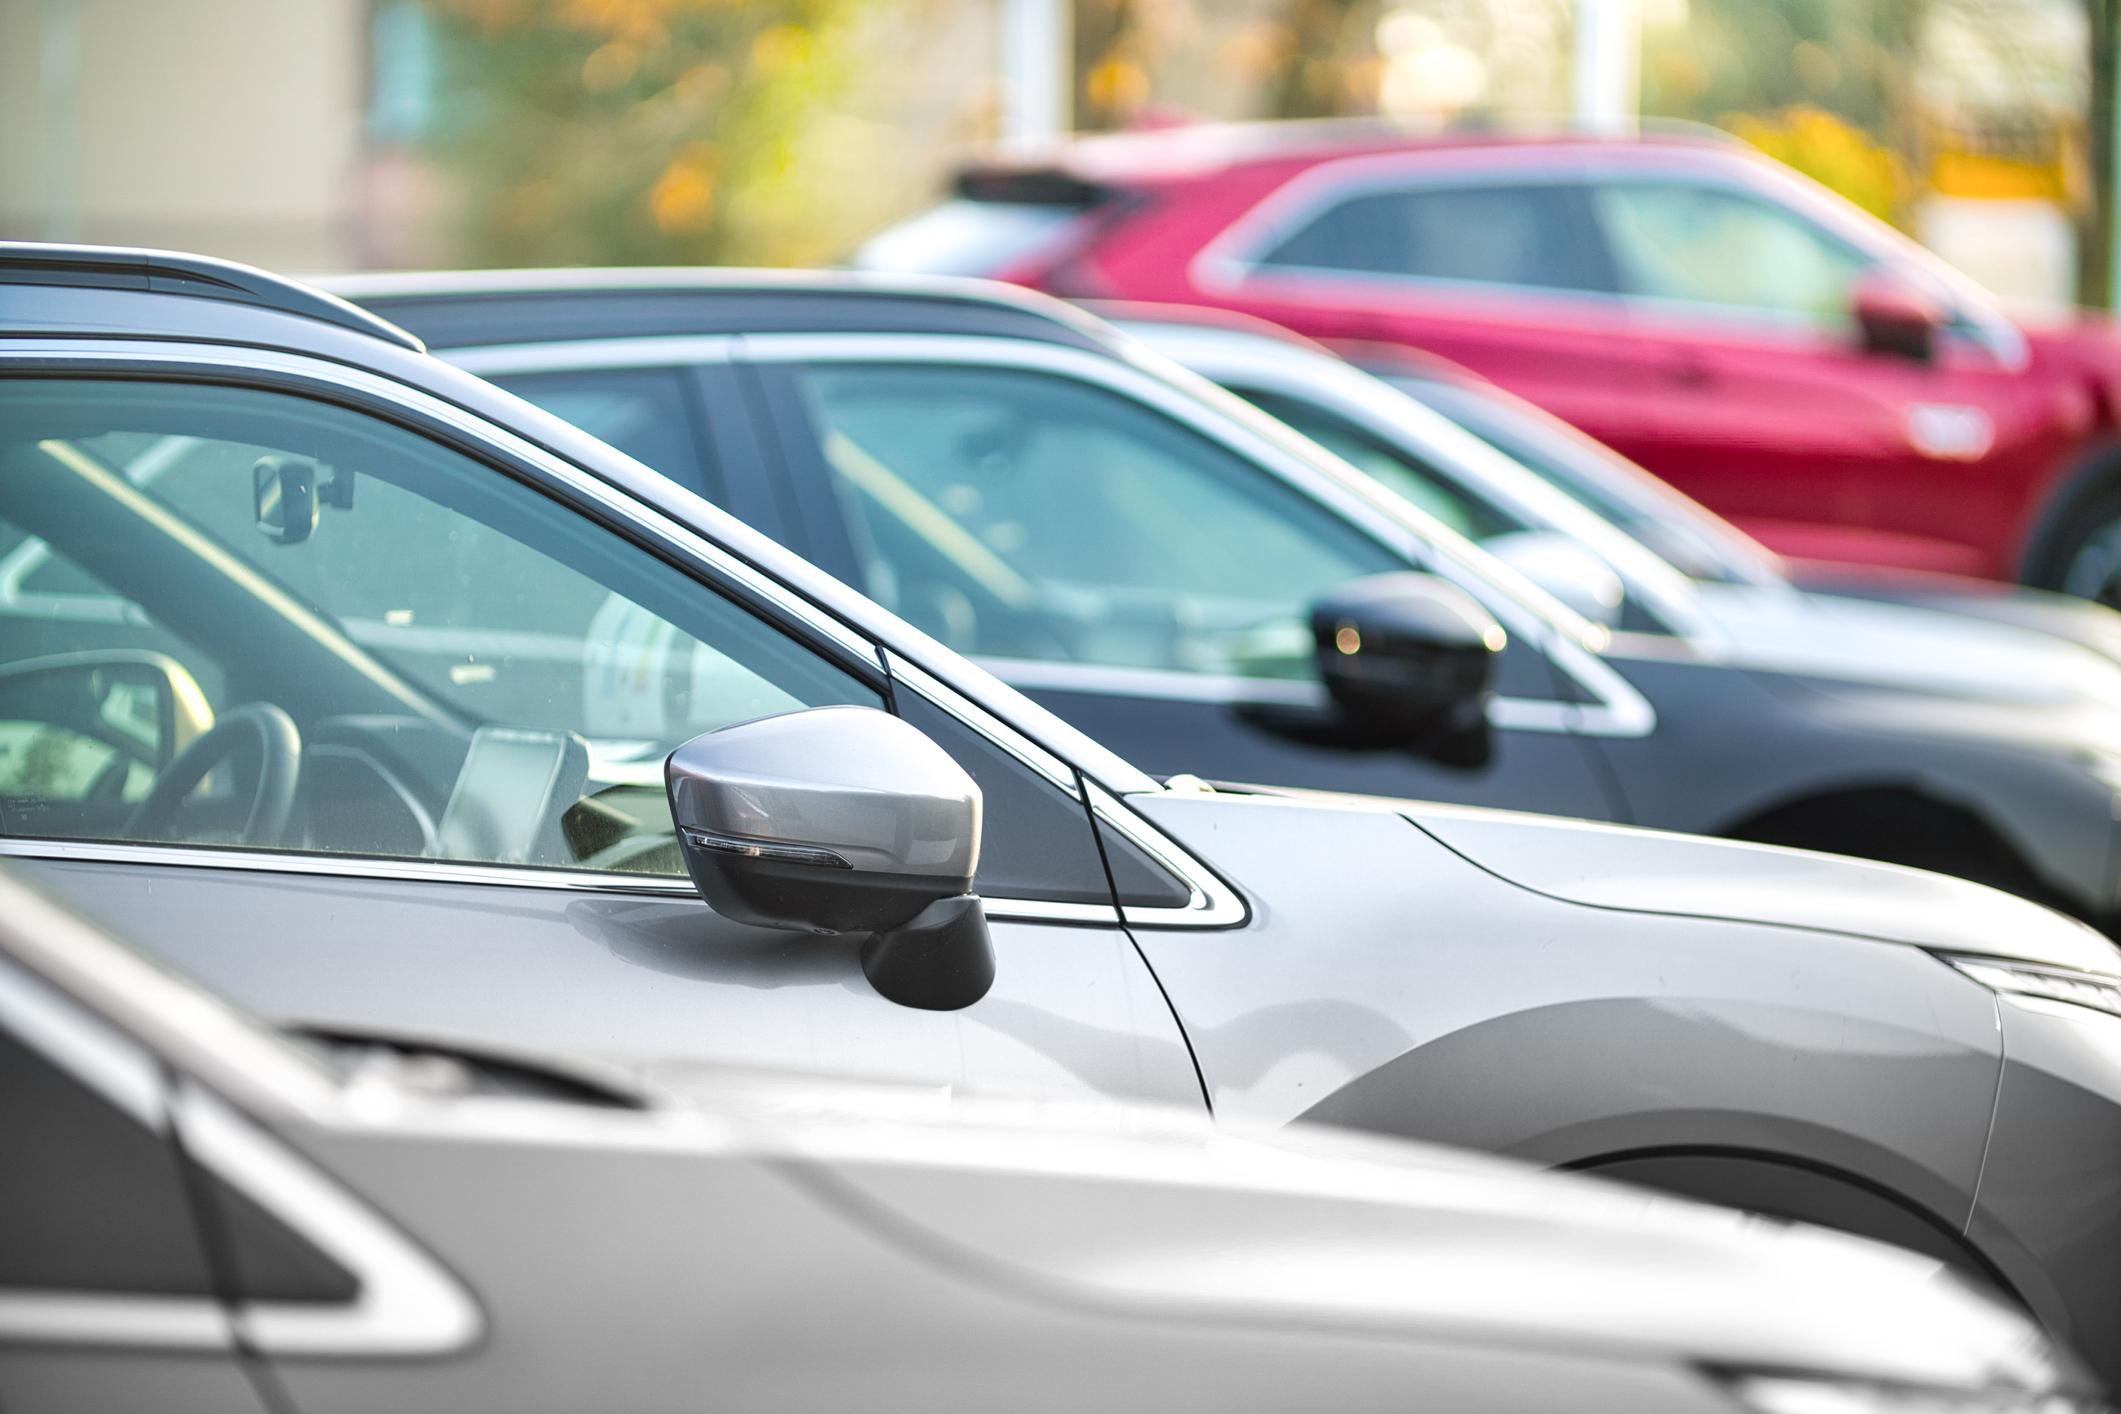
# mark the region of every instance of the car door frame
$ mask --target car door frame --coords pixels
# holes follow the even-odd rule
[[[788,454],[785,475],[827,488],[831,473],[786,367],[814,363],[916,364],[1014,368],[1054,375],[1116,394],[1163,416],[1258,468],[1357,529],[1411,567],[1438,573],[1466,590],[1584,694],[1583,699],[1492,698],[1489,719],[1497,729],[1613,736],[1647,735],[1656,719],[1649,702],[1593,652],[1469,567],[1477,548],[1452,546],[1453,535],[1353,469],[1333,469],[1331,455],[1215,386],[1175,367],[1149,370],[1121,358],[1038,341],[977,336],[874,334],[776,334],[745,336],[737,355],[759,367],[769,400],[761,412],[779,423],[778,440]],[[1322,684],[982,656],[980,664],[1018,688],[1084,690],[1230,705],[1257,704],[1322,709],[1326,700]],[[852,541],[828,494],[806,499],[821,515],[805,523],[799,547],[808,558],[854,583],[860,578]],[[1603,631],[1583,625],[1593,638]]]
[[[289,351],[244,347],[53,340],[33,345],[0,343],[0,377],[94,377],[251,387],[327,402],[407,428],[522,484],[644,549],[877,688],[888,703],[896,689],[909,690],[1045,779],[1086,808],[1094,828],[1115,830],[1187,890],[1185,904],[1171,906],[1118,905],[982,896],[986,913],[997,919],[1037,923],[1224,928],[1241,925],[1249,914],[1242,895],[1200,860],[1124,804],[1124,795],[1159,786],[1115,758],[1072,762],[941,676],[951,670],[921,646],[948,653],[906,625],[884,635],[831,611],[710,537],[693,522],[721,515],[693,492],[657,475],[650,479],[654,500],[427,389],[377,372]],[[508,885],[590,892],[697,898],[693,884],[681,878],[350,854],[329,855],[130,842],[0,837],[0,856],[401,880]]]

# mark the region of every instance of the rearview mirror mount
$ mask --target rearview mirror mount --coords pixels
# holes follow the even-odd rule
[[[276,455],[261,456],[253,467],[253,506],[256,529],[268,539],[282,545],[301,543],[313,534],[318,520],[319,480],[317,463],[306,458]]]

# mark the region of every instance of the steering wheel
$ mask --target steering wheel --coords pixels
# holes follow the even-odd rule
[[[183,800],[212,770],[252,746],[259,758],[250,807],[237,838],[239,843],[268,846],[283,843],[293,813],[301,764],[301,733],[288,713],[272,703],[254,702],[233,707],[222,713],[213,727],[193,740],[162,770],[127,822],[126,835],[136,839],[171,840]]]

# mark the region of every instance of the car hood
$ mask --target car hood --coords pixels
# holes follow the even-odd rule
[[[799,1165],[813,1190],[874,1230],[954,1258],[999,1286],[1122,1314],[1354,1332],[1942,1384],[2040,1386],[2077,1378],[2018,1315],[1965,1287],[1935,1263],[1886,1247],[1456,1151],[1301,1126],[1267,1135],[1239,1134],[1186,1112],[888,1086],[821,1085],[816,1079],[659,1069],[654,1082],[751,1133],[751,1142],[783,1164]]]
[[[1399,807],[1409,820],[1445,846],[1498,877],[1540,894],[1588,907],[1803,928],[1951,952],[1984,955],[2121,976],[2121,953],[2100,933],[2075,919],[2001,891],[1946,875],[1808,851],[1476,808],[1420,804]]]
[[[2037,614],[2031,622],[2002,622],[1998,615],[1957,612],[1942,604],[1916,605],[1740,585],[1702,585],[1698,601],[1728,641],[1717,652],[1721,661],[1746,668],[2000,705],[2121,708],[2121,663],[2073,637],[2039,630]]]

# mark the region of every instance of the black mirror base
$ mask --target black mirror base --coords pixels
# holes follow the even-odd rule
[[[860,953],[864,972],[876,991],[887,1000],[909,1007],[941,1011],[958,1010],[976,1003],[990,991],[995,975],[995,960],[979,897],[968,893],[935,901],[902,926],[874,934]]]

